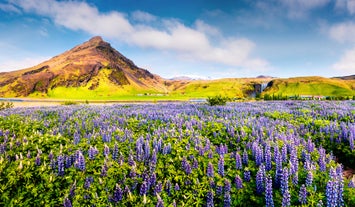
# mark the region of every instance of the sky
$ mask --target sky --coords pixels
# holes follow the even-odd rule
[[[355,0],[189,0],[23,0],[0,0],[0,73],[33,66],[88,40],[94,36],[100,36],[137,65],[165,78],[188,76],[194,78],[213,79],[229,77],[255,77],[261,75],[266,75],[275,77],[318,76],[331,77],[355,74]]]

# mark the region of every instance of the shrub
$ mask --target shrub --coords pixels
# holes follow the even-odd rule
[[[8,109],[9,108],[13,108],[14,106],[15,105],[11,102],[1,102],[0,105],[0,110]]]
[[[226,102],[229,101],[229,98],[224,96],[219,95],[212,97],[208,97],[207,101],[210,106],[219,105],[226,105]]]
[[[61,104],[63,105],[77,105],[78,103],[74,101],[66,101]]]

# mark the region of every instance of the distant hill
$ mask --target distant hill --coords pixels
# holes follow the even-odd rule
[[[355,80],[355,75],[351,75],[347,76],[336,77],[334,78],[345,80]]]
[[[100,37],[93,37],[88,41],[75,47],[40,64],[30,68],[8,72],[0,73],[0,97],[26,97],[41,98],[95,100],[154,100],[158,99],[179,100],[186,100],[192,98],[201,98],[220,94],[235,98],[255,97],[258,93],[267,94],[300,95],[347,96],[355,95],[355,75],[334,78],[312,77],[302,77],[283,79],[263,75],[255,78],[232,78],[213,80],[199,80],[184,76],[171,79],[164,79],[157,75],[135,65],[134,62],[124,56]]]
[[[299,77],[284,79],[275,79],[269,82],[268,86],[263,93],[270,94],[279,94],[291,96],[296,95],[310,95],[333,96],[351,96],[355,95],[355,81],[347,81],[339,79],[328,78],[313,76],[315,77]]]

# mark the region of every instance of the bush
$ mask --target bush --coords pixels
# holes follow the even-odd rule
[[[226,103],[229,99],[228,97],[220,96],[222,95],[218,95],[213,97],[208,97],[207,101],[210,106],[219,105],[226,105]]]
[[[13,108],[14,106],[15,105],[11,102],[1,102],[0,105],[0,110],[8,109],[9,108]]]
[[[77,105],[78,103],[74,101],[66,101],[61,104],[63,105]]]

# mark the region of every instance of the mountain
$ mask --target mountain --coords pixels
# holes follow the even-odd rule
[[[186,100],[192,98],[202,98],[217,95],[223,95],[235,98],[255,97],[259,94],[279,94],[291,96],[298,95],[348,96],[355,96],[355,75],[334,78],[314,77],[276,78],[269,76],[259,76],[255,78],[229,78],[213,80],[203,80],[186,77],[179,77],[171,79],[165,79],[137,66],[100,37],[93,37],[88,41],[73,48],[40,64],[30,68],[9,72],[0,73],[0,97],[20,97],[66,99],[97,100],[154,100],[158,99],[173,100]]]
[[[134,63],[116,50],[108,43],[103,41],[101,37],[93,37],[92,39],[44,62],[31,68],[10,72],[0,73],[0,97],[23,97],[27,96],[60,97],[63,93],[68,94],[67,91],[71,91],[70,96],[81,97],[86,94],[90,97],[101,96],[108,96],[120,94],[125,94],[129,95],[132,91],[137,92],[164,93],[166,89],[161,78],[151,73],[147,70],[137,67]]]

